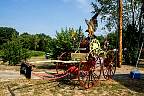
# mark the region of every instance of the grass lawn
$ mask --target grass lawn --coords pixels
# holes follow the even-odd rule
[[[0,96],[11,96],[11,94],[15,94],[15,96],[144,96],[144,73],[142,70],[142,78],[139,80],[133,80],[128,76],[130,71],[133,67],[128,65],[123,65],[122,68],[117,68],[117,71],[115,77],[114,75],[114,80],[100,80],[100,81],[97,86],[90,89],[85,90],[81,87],[80,87],[78,82],[76,81],[58,81],[60,82],[46,80],[34,79],[29,80],[25,79],[4,79],[0,78]],[[13,70],[18,72],[19,70],[19,66],[7,66],[1,65],[0,68],[0,70]],[[47,68],[52,68],[49,66],[40,66],[40,65],[36,67],[39,68],[35,71],[47,70]],[[43,57],[34,57],[30,59],[32,60],[31,61],[39,60],[43,60],[45,58]],[[144,69],[142,66],[141,68],[142,69]]]
[[[17,96],[143,96],[144,92],[144,80],[137,81],[131,81],[129,78],[128,82],[126,81],[112,81],[114,80],[108,81],[100,81],[100,83],[95,87],[90,89],[84,90],[78,85],[77,84],[74,88],[74,82],[55,82],[44,80],[33,80],[19,79],[17,80],[11,80],[1,81],[0,84],[0,92],[1,96],[10,96],[10,93],[8,89],[8,85],[10,87],[10,91],[16,95]]]

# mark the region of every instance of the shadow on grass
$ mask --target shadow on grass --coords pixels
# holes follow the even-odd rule
[[[76,88],[77,87],[79,87],[79,84],[77,80],[73,80],[65,79],[64,78],[62,79],[56,80],[59,82],[58,87],[63,89],[67,87],[68,88],[72,90]]]
[[[136,79],[138,80],[134,79],[131,79],[129,76],[129,74],[115,74],[114,79],[114,80],[124,86],[133,91],[141,93],[144,93],[144,74],[141,74],[141,79]]]
[[[142,60],[139,60],[137,67],[140,68],[144,68],[144,60],[142,63]],[[137,66],[134,64],[128,64],[123,62],[122,66],[123,65],[127,65],[133,67]]]
[[[144,68],[144,64],[143,63],[139,63],[138,66],[138,68]]]
[[[40,88],[44,87],[42,88],[52,89],[50,88],[59,89],[57,90],[62,89],[63,89],[67,88],[71,90],[75,89],[76,86],[79,86],[77,83],[66,78],[61,78],[63,79],[59,79],[55,81],[47,81],[46,79],[46,82],[40,81],[34,84],[26,84],[21,86],[15,87],[12,88],[12,91],[21,90],[26,90],[30,88],[39,88],[39,86],[43,86]]]
[[[14,87],[12,91],[25,89],[30,87],[37,86],[49,84],[46,86],[50,86],[48,87],[51,88],[57,86],[58,84],[51,84],[52,82],[38,82],[38,83],[30,85],[25,85],[15,88]],[[52,81],[54,82],[52,83],[56,82],[57,81]]]
[[[67,88],[72,90],[73,89],[74,89],[79,86],[79,85],[78,81],[76,77],[78,76],[70,74],[68,75],[67,75],[61,78],[57,79],[55,79],[57,83],[58,81],[58,86],[56,87],[63,89]],[[62,75],[57,75],[57,77],[60,77],[64,75]]]

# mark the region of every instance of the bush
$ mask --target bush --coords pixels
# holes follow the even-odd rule
[[[74,28],[70,29],[72,28],[66,29],[68,28],[64,29],[61,29],[61,31],[56,33],[56,39],[55,37],[52,41],[51,47],[51,51],[48,53],[52,53],[52,58],[57,59],[58,55],[59,56],[64,52],[70,52],[75,51],[72,49],[80,47],[79,46],[80,41],[84,36],[83,32],[82,34],[81,26],[78,30],[72,29]]]
[[[10,66],[11,65],[15,65],[19,63],[23,60],[27,60],[25,59],[30,58],[30,53],[28,53],[28,50],[24,48],[22,48],[22,44],[20,43],[18,38],[13,38],[13,40],[11,41],[9,41],[3,45],[3,52],[2,57],[3,61],[7,62],[8,60]]]
[[[0,59],[2,57],[4,53],[3,50],[0,50]]]
[[[29,52],[31,57],[40,56],[44,56],[45,54],[45,52],[40,51],[36,51],[30,50]]]

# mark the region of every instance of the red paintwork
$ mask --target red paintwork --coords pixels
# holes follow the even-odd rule
[[[75,66],[71,66],[68,70],[69,73],[76,74],[78,73],[78,68]]]

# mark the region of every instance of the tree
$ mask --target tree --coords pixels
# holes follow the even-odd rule
[[[51,48],[50,44],[52,40],[52,38],[50,36],[46,35],[43,33],[39,34],[35,34],[37,35],[39,39],[38,46],[39,46],[37,50],[39,51],[50,52],[50,48]]]
[[[128,51],[126,55],[126,57],[127,57],[125,61],[128,63],[136,64],[136,62],[137,60],[140,47],[140,46],[142,42],[143,37],[141,37],[142,31],[144,27],[143,25],[143,21],[142,23],[143,19],[142,14],[144,13],[143,10],[143,3],[141,4],[138,4],[140,6],[137,8],[140,8],[136,10],[137,6],[137,4],[136,6],[137,2],[139,3],[139,1],[140,0],[131,2],[132,8],[132,13],[131,17],[132,15],[131,23],[127,23],[127,26],[125,28],[123,36],[124,34],[124,47],[127,48],[127,52]],[[140,14],[137,13],[140,12]],[[136,13],[138,14],[135,14]]]
[[[61,53],[66,52],[73,52],[74,50],[74,48],[78,48],[79,47],[80,39],[85,36],[83,35],[81,27],[77,30],[73,28],[68,28],[70,29],[66,28],[67,29],[61,29],[61,30],[60,32],[56,32],[56,38],[53,39],[52,43],[51,47],[52,45],[52,53],[54,58],[57,58]]]
[[[32,41],[32,35],[31,35],[27,33],[24,33],[20,35],[19,38],[22,45],[22,48],[29,49],[27,50],[31,49],[32,45],[31,39]]]
[[[33,43],[33,48],[36,52],[38,50],[36,49],[40,46],[38,44],[40,39],[39,39],[37,35],[32,35],[32,39],[31,43]]]
[[[143,29],[139,26],[141,26],[140,21],[141,21],[140,18],[141,14],[138,13],[141,12],[141,8],[142,4],[141,1],[143,0],[123,0],[123,48],[127,48],[127,53],[128,53],[126,57],[128,57],[130,58],[126,60],[130,63],[131,61],[134,65],[135,64],[138,52],[139,48],[138,50],[140,43],[139,45],[140,40],[139,39],[140,35],[140,31],[138,30]],[[116,31],[118,22],[118,13],[117,8],[118,10],[117,0],[95,0],[95,2],[92,2],[92,7],[93,5],[94,11],[92,12],[97,12],[98,9],[102,9],[101,14],[101,18],[102,22],[105,22],[105,26],[111,31],[112,28],[115,32]]]
[[[19,38],[14,36],[13,36],[11,41],[6,41],[8,42],[4,44],[3,47],[3,51],[4,53],[2,57],[4,61],[8,61],[10,63],[8,64],[14,65],[18,64],[21,60],[25,60],[30,57],[30,53],[28,53],[28,50],[24,48],[22,48],[22,44],[20,42]]]
[[[101,36],[97,36],[97,38],[99,41],[102,48],[103,48],[104,42],[104,36],[102,34]]]
[[[92,4],[91,4],[94,10],[93,9],[92,13],[95,13],[99,10],[97,9],[101,9],[101,17],[100,17],[102,22],[106,23],[105,24],[104,26],[105,26],[110,30],[115,28],[116,29],[117,29],[118,19],[118,1],[116,0],[94,0],[96,1],[92,2]],[[123,0],[123,26],[126,27],[128,23],[133,23],[131,22],[138,23],[136,20],[139,20],[137,19],[139,16],[138,12],[140,11],[141,4],[141,0]]]
[[[6,42],[12,39],[12,35],[15,34],[17,37],[19,33],[14,29],[13,28],[5,27],[0,27],[0,43],[1,45],[5,43],[8,43]]]
[[[117,48],[117,37],[118,39],[116,32],[112,32],[107,35],[107,36],[109,43],[109,47],[110,49],[114,49]]]
[[[137,29],[135,26],[134,28],[132,24],[129,24],[126,29],[123,30],[123,48],[127,48],[127,52],[128,53],[124,54],[126,58],[124,58],[126,62],[126,63],[131,64],[129,63],[136,64],[137,57],[138,51],[138,36]]]

